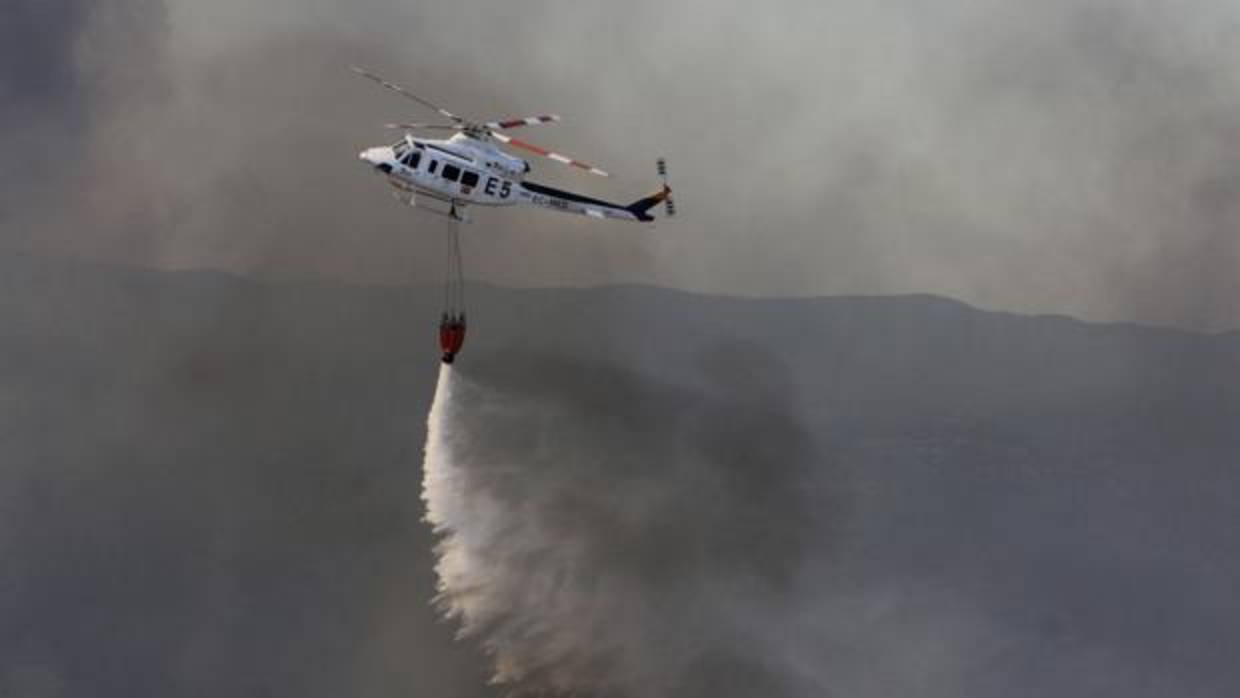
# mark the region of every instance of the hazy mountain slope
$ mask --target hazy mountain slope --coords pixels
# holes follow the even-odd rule
[[[989,313],[934,297],[749,300],[696,296],[648,288],[519,291],[471,288],[471,331],[460,369],[535,378],[562,357],[619,366],[642,376],[710,391],[776,390],[821,445],[823,475],[836,491],[829,558],[807,560],[805,574],[838,591],[849,631],[830,637],[851,670],[839,673],[841,695],[905,694],[949,670],[955,695],[1222,695],[1240,685],[1226,649],[1240,645],[1240,611],[1231,598],[1240,581],[1240,477],[1240,338]],[[431,557],[418,497],[425,416],[438,367],[434,337],[439,290],[365,288],[309,283],[264,284],[211,273],[158,273],[11,256],[0,258],[0,673],[0,694],[64,695],[484,695],[483,671],[472,649],[451,643],[452,628],[433,619]],[[937,643],[953,647],[940,666],[924,649]]]

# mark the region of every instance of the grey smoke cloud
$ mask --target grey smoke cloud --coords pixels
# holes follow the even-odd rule
[[[112,253],[113,258],[147,259],[148,240],[134,246],[133,225],[147,222],[146,208],[165,193],[138,161],[118,161],[113,154],[133,144],[115,141],[116,127],[162,104],[166,82],[167,10],[162,0],[121,0],[44,2],[16,0],[5,4],[0,23],[0,148],[5,154],[0,166],[0,247],[6,250],[21,249],[53,250],[74,255]]]
[[[108,65],[138,74],[153,64],[171,76],[166,94],[138,110],[125,91],[91,99],[91,110],[114,114],[93,135],[83,178],[69,191],[69,213],[46,223],[70,250],[159,266],[212,266],[265,275],[325,275],[384,282],[433,281],[441,249],[437,224],[397,207],[353,157],[359,148],[390,137],[378,125],[413,113],[409,105],[349,76],[344,65],[363,62],[473,115],[559,111],[567,122],[527,135],[618,172],[615,181],[591,181],[540,163],[538,178],[620,199],[640,195],[653,184],[652,158],[667,154],[686,216],[653,232],[527,212],[483,212],[466,238],[473,277],[518,286],[646,282],[696,290],[760,295],[933,292],[996,308],[1218,328],[1236,326],[1235,164],[1230,156],[1240,89],[1231,76],[1240,54],[1231,36],[1240,13],[1227,2],[1197,3],[1191,13],[1165,2],[937,3],[776,2],[757,12],[743,2],[523,3],[519,10],[471,0],[430,5],[371,0],[344,6],[318,0],[200,3],[172,1],[167,10],[168,40],[155,55],[110,44]],[[26,212],[37,221],[56,209],[45,202]],[[70,83],[81,74],[63,66],[54,73]],[[65,27],[86,21],[77,9]]]
[[[39,142],[52,142],[59,129],[70,132],[83,126],[81,86],[73,59],[73,47],[88,14],[89,2],[56,4],[17,1],[6,6],[4,23],[0,23],[0,141],[7,155],[0,167],[0,221],[7,231],[12,224],[13,210],[23,198],[49,182],[50,157],[39,157]]]
[[[53,5],[37,2],[15,2],[8,5],[3,30],[3,47],[0,54],[0,93],[9,107],[27,101],[45,99],[51,101],[73,91],[77,84],[77,76],[71,61],[71,47],[86,20],[90,3],[68,2]]]

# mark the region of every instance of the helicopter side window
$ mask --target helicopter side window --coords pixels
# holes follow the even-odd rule
[[[420,152],[414,151],[407,154],[402,161],[402,164],[412,169],[417,169],[420,161]]]
[[[479,180],[479,174],[475,172],[466,170],[462,175],[460,181],[463,187],[477,187]]]
[[[445,164],[442,173],[442,177],[450,181],[456,182],[462,172],[459,167],[449,164]]]
[[[432,159],[428,167],[428,173],[435,174],[438,166],[438,161],[433,159]]]

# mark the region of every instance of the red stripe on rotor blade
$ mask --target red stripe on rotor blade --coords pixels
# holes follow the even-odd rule
[[[525,148],[542,155],[549,156],[551,152],[541,148],[517,139],[511,139],[510,144]]]

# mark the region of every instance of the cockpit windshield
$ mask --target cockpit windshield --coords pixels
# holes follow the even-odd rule
[[[399,160],[406,153],[407,153],[410,147],[407,141],[402,140],[392,145],[394,153],[394,157]]]

